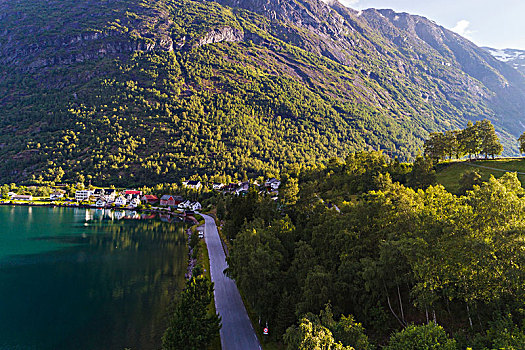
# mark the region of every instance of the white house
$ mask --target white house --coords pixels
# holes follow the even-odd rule
[[[110,203],[114,202],[116,197],[117,197],[117,191],[114,189],[104,189],[104,195],[106,199],[106,201],[110,202]]]
[[[186,187],[196,190],[200,189],[202,186],[201,182],[199,181],[184,181],[183,184]]]
[[[88,200],[94,193],[93,191],[89,190],[77,190],[75,194],[75,199],[77,202],[84,201]]]
[[[50,200],[52,201],[61,200],[64,196],[64,194],[60,192],[55,192],[50,195]]]
[[[198,202],[194,202],[189,205],[188,209],[190,209],[194,211],[201,210],[202,208],[201,204]]]
[[[249,182],[242,182],[244,183],[240,183],[238,187],[235,189],[235,193],[238,195],[244,192],[248,192],[250,187],[250,186]]]
[[[33,200],[33,196],[31,195],[20,195],[16,194],[11,197],[11,200],[17,201],[31,201]]]
[[[277,190],[279,187],[281,183],[280,181],[275,178],[270,178],[272,179],[268,179],[265,183],[265,187],[269,188],[272,190]]]
[[[188,207],[192,204],[191,203],[189,200],[185,200],[187,201],[181,202],[182,203],[178,204],[178,208],[181,209],[185,209],[190,208]]]
[[[95,189],[93,193],[93,195],[95,198],[99,198],[104,195],[104,189]]]
[[[213,190],[221,190],[225,185],[221,183],[213,183],[212,186]]]
[[[135,208],[139,206],[140,204],[141,206],[141,201],[140,199],[135,197],[135,198],[132,199],[129,204],[131,206],[129,207]]]
[[[105,198],[99,198],[96,203],[96,207],[105,207],[107,203],[104,199]]]
[[[115,200],[114,202],[116,206],[125,206],[127,203],[127,201],[125,197],[123,196],[118,196]]]

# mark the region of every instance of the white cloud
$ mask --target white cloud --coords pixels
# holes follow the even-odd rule
[[[470,39],[471,34],[473,34],[473,31],[469,29],[471,23],[467,20],[459,20],[456,25],[452,30],[453,31],[466,38]]]

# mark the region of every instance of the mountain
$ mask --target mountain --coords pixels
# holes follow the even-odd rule
[[[357,150],[384,149],[388,154],[406,159],[415,156],[429,132],[463,127],[467,121],[488,118],[495,124],[508,154],[517,153],[514,137],[522,132],[520,121],[525,113],[525,78],[519,72],[462,37],[422,17],[385,10],[354,11],[334,1],[306,0],[121,0],[0,0],[0,177],[0,181],[74,181],[93,178],[94,182],[127,185],[176,181],[194,174],[244,176],[273,175],[283,168],[299,163],[307,165]]]
[[[497,59],[503,62],[505,62],[511,65],[523,74],[525,74],[525,50],[513,49],[497,49],[486,47],[482,47],[491,54]]]

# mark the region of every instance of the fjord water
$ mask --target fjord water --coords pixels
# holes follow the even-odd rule
[[[140,216],[133,212],[112,213],[87,209],[0,206],[0,349],[63,350],[68,349],[158,349],[165,326],[166,311],[173,297],[183,286],[187,255],[182,224],[167,223],[155,218],[136,220]]]

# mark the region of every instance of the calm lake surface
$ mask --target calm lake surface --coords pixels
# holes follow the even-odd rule
[[[183,288],[187,262],[187,256],[183,224],[166,223],[157,218],[137,220],[140,216],[133,212],[113,212],[90,209],[21,207],[0,206],[0,349],[71,350],[125,349],[142,350],[159,349],[165,326],[166,311],[174,295]]]

